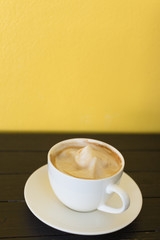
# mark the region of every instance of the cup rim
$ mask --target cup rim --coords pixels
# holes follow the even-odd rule
[[[47,156],[48,161],[48,165],[59,173],[69,178],[84,181],[100,181],[108,179],[112,179],[113,178],[119,174],[123,171],[125,165],[125,161],[123,156],[120,151],[111,145],[107,143],[100,140],[88,138],[72,138],[64,140],[63,140],[53,145],[49,150]],[[69,175],[68,174],[61,171],[54,166],[51,161],[50,155],[52,151],[60,145],[74,141],[81,141],[79,140],[83,141],[87,141],[100,144],[107,147],[117,154],[120,158],[122,165],[118,172],[117,172],[113,175],[109,177],[102,178],[96,179],[90,179],[77,177]]]

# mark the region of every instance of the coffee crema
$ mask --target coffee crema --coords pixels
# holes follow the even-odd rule
[[[122,165],[122,163],[120,157],[114,152],[108,148],[107,147],[95,144],[87,144],[87,145],[83,147],[79,146],[73,146],[67,147],[63,149],[56,153],[56,155],[51,155],[51,161],[54,166],[59,170],[64,173],[74,177],[85,179],[100,179],[109,177],[113,175],[119,171]]]

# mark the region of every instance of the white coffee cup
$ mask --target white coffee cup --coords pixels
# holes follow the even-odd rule
[[[112,213],[121,213],[125,211],[129,207],[130,201],[128,194],[120,187],[118,185],[120,180],[123,173],[124,166],[125,164],[124,159],[120,152],[112,146],[99,140],[80,138],[74,139],[69,139],[58,143],[51,148],[48,153],[48,172],[50,184],[54,192],[57,197],[63,204],[72,209],[77,211],[84,212],[92,211],[97,209],[105,212]],[[94,144],[99,144],[105,146],[118,155],[121,160],[121,167],[119,171],[115,174],[110,177],[105,178],[101,179],[89,179],[77,178],[66,174],[62,172],[55,167],[51,161],[51,155],[55,154],[59,151],[68,146],[84,145],[86,141]],[[107,200],[111,195],[113,193],[118,194],[122,202],[122,206],[119,208],[115,208],[107,205]]]

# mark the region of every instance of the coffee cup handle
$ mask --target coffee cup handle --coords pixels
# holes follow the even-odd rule
[[[107,194],[115,193],[118,194],[121,199],[122,203],[122,207],[118,208],[114,208],[106,205],[105,203],[101,203],[97,209],[104,212],[117,214],[120,213],[121,213],[128,209],[128,208],[130,204],[130,199],[127,193],[121,188],[118,185],[114,184],[109,184],[111,185],[107,186],[106,191]]]

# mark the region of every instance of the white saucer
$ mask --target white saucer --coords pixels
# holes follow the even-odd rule
[[[56,197],[49,183],[47,165],[45,165],[37,170],[30,176],[25,185],[24,194],[26,202],[29,208],[36,217],[46,224],[56,229],[67,232],[76,234],[85,235],[94,235],[110,233],[121,229],[130,224],[138,215],[141,209],[142,205],[142,195],[139,188],[132,178],[125,173],[122,176],[120,185],[129,193],[130,199],[130,207],[124,213],[118,214],[111,214],[102,212],[97,210],[92,212],[84,213],[77,212],[70,209],[64,206]],[[114,195],[108,204],[118,207],[120,201],[118,197]]]

